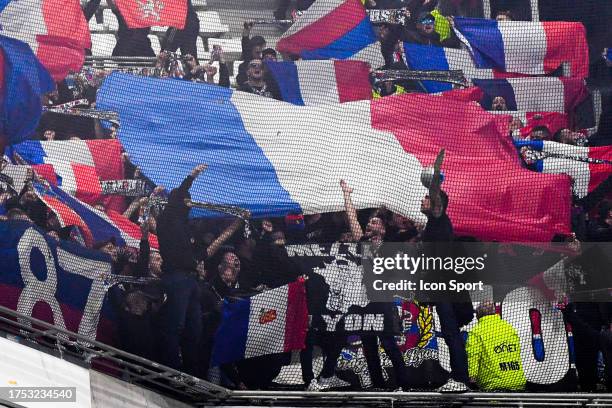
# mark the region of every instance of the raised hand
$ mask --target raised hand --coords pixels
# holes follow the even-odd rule
[[[191,175],[193,178],[197,178],[200,174],[206,170],[208,166],[207,164],[201,164],[197,166],[192,170]]]
[[[340,180],[340,185],[342,189],[342,191],[346,194],[350,194],[353,192],[353,188],[350,187],[345,180]]]

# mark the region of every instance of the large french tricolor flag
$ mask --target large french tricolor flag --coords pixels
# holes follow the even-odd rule
[[[565,63],[569,64],[569,76],[579,78],[586,78],[589,74],[589,64],[588,47],[586,39],[586,31],[582,23],[566,22],[546,22],[502,21],[455,17],[454,23],[457,34],[471,50],[477,68],[494,68],[507,72],[535,75],[549,74]]]
[[[474,79],[473,83],[483,91],[484,95],[480,102],[484,109],[490,110],[494,98],[500,96],[504,97],[508,110],[514,111],[547,112],[572,112],[575,107],[587,98],[589,93],[584,80],[577,78],[549,77],[530,77],[526,78],[491,79],[487,80]]]
[[[354,188],[353,199],[357,208],[375,208],[383,205],[418,222],[427,222],[420,210],[421,201],[428,192],[419,180],[423,167],[431,165],[442,147],[446,149],[444,189],[450,196],[449,212],[457,232],[486,239],[509,240],[549,240],[557,233],[569,232],[570,185],[567,177],[533,173],[523,168],[508,135],[508,118],[489,114],[474,103],[423,94],[413,94],[339,104],[299,106],[211,85],[138,77],[114,72],[104,83],[98,94],[98,107],[118,112],[123,117],[119,138],[134,163],[155,183],[170,188],[177,187],[196,164],[205,162],[210,166],[194,183],[191,189],[192,200],[246,207],[256,217],[278,216],[294,213],[310,214],[345,210],[339,181],[343,178]],[[208,123],[206,132],[201,131],[201,123]],[[530,185],[529,194],[525,194],[524,185]],[[155,137],[148,137],[151,129],[155,129]],[[143,102],[135,106],[133,99]]]
[[[361,0],[317,0],[287,31],[281,38],[277,44],[276,49],[282,53],[286,53],[306,59],[352,59],[368,62],[372,68],[377,68],[385,64],[382,54],[380,44]]]
[[[536,163],[536,169],[540,172],[554,174],[568,174],[573,180],[573,189],[574,193],[578,198],[582,198],[593,191],[604,181],[612,175],[612,146],[592,147],[582,147],[564,144],[551,141],[515,141],[515,145],[519,148],[526,147],[548,154],[555,155],[543,158]],[[597,160],[604,160],[604,162],[597,163]]]
[[[372,89],[369,80],[370,69],[367,63],[360,61],[305,60],[293,62],[266,62],[267,68],[278,85],[283,100],[297,105],[314,105],[347,102],[372,98]]]
[[[123,165],[121,159],[121,146],[118,140],[103,140],[26,141],[17,145],[12,146],[12,152],[17,154],[29,164],[34,165],[47,164],[52,165],[57,177],[57,184],[65,191],[75,196],[80,200],[93,205],[102,200],[113,209],[122,211],[122,197],[103,198],[100,184],[100,180],[119,180],[124,178]]]
[[[78,226],[88,247],[98,242],[114,238],[117,245],[138,248],[142,234],[139,227],[121,214],[111,210],[105,213],[71,196],[58,187],[53,185],[35,184],[35,191],[38,196],[56,215],[62,227],[71,226]],[[158,248],[157,237],[150,233],[149,239],[152,248]]]
[[[307,308],[305,286],[303,281],[298,281],[281,287],[267,291],[249,298],[232,302],[226,300],[223,306],[222,319],[221,324],[216,334],[211,363],[212,367],[244,359],[265,355],[303,349],[305,345],[305,339],[308,328],[308,312]]]
[[[83,65],[85,53],[85,49],[91,48],[91,39],[89,29],[78,0],[0,0],[0,34],[20,40],[28,44],[40,61],[56,81],[63,80],[70,71],[79,71]]]

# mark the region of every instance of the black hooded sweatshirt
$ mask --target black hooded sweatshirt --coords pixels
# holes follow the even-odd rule
[[[163,260],[163,271],[171,273],[179,271],[190,272],[195,272],[196,263],[191,242],[191,236],[188,221],[188,217],[190,209],[183,201],[187,198],[191,198],[189,191],[194,179],[190,174],[182,183],[179,187],[172,190],[169,197],[168,203],[160,216],[157,225],[157,230],[160,254]]]

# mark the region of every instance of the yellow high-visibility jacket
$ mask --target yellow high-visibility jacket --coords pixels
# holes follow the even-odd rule
[[[523,390],[526,383],[520,352],[520,341],[515,329],[508,323],[496,314],[482,317],[469,334],[466,346],[466,350],[468,358],[469,376],[476,381],[481,390],[485,391],[502,390]]]

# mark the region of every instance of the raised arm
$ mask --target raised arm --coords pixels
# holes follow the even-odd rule
[[[442,201],[441,196],[441,166],[444,158],[445,152],[443,148],[439,153],[434,164],[434,173],[429,188],[429,194],[433,216],[437,218],[443,214],[444,210]]]
[[[207,256],[212,257],[225,243],[243,224],[243,219],[237,218],[208,246],[207,251]],[[244,214],[244,218],[246,219],[250,218],[250,213],[247,209]]]
[[[351,198],[351,194],[354,190],[343,180],[341,180],[340,183],[343,193],[345,205],[345,209],[346,213],[349,223],[351,233],[353,237],[353,240],[357,242],[360,241],[364,234],[360,224],[359,223],[356,208],[355,208]]]

